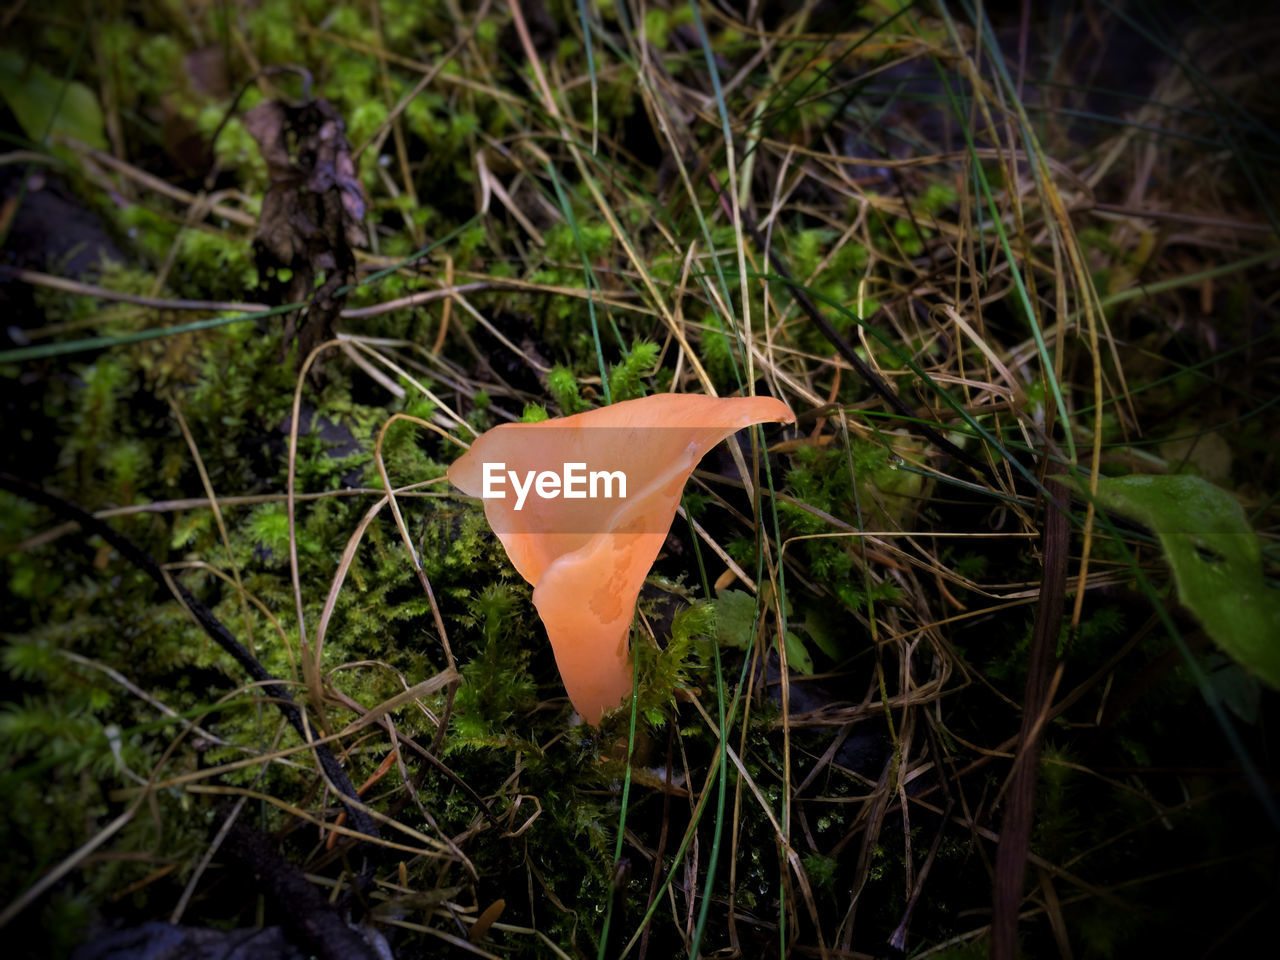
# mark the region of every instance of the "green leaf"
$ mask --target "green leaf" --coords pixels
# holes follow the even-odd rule
[[[756,619],[756,598],[746,592],[737,590],[727,590],[719,593],[713,604],[715,612],[716,636],[722,645],[744,650],[748,648],[754,635]],[[795,632],[787,631],[784,638],[788,665],[791,670],[807,675],[812,674],[814,670],[813,660],[800,637]]]
[[[791,631],[787,631],[785,635],[785,645],[788,668],[805,675],[811,675],[814,671],[814,665],[811,656],[805,647],[803,642],[798,635]]]
[[[1217,653],[1212,653],[1201,662],[1209,679],[1209,684],[1218,698],[1222,702],[1245,723],[1256,725],[1259,719],[1261,702],[1261,686],[1255,677],[1243,668]]]
[[[754,632],[756,601],[755,597],[743,591],[735,590],[720,591],[713,604],[715,613],[717,639],[723,645],[745,650],[750,644]]]
[[[837,632],[829,622],[817,611],[810,611],[807,615],[803,625],[805,630],[816,646],[827,656],[834,661],[838,661],[842,659],[844,653],[842,644],[837,638]]]
[[[56,78],[38,64],[26,62],[20,54],[12,50],[0,50],[0,94],[29,138],[39,144],[47,134],[70,136],[100,150],[107,149],[102,110],[93,92],[83,84]]]
[[[1218,647],[1270,686],[1280,689],[1280,592],[1270,587],[1263,576],[1259,543],[1238,502],[1231,495],[1197,476],[1133,476],[1099,479],[1096,501],[1099,507],[1139,521],[1154,531],[1172,568],[1179,598],[1197,617]]]

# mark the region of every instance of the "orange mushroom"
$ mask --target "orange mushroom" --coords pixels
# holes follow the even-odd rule
[[[628,653],[628,632],[641,587],[664,541],[686,481],[699,461],[711,448],[741,428],[765,421],[794,422],[794,416],[784,403],[769,397],[717,398],[698,395],[663,394],[622,402],[576,415],[537,423],[500,425],[484,433],[448,470],[449,481],[468,495],[482,498],[487,519],[518,572],[534,587],[533,601],[545,626],[569,698],[583,719],[595,725],[606,710],[616,707],[631,690],[632,674]]]

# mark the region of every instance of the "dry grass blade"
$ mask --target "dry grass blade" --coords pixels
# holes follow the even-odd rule
[[[1066,589],[1069,519],[1058,504],[1067,500],[1066,486],[1046,476],[1046,519],[1043,545],[1044,571],[1027,671],[1027,682],[1023,705],[1022,729],[1010,779],[995,868],[995,882],[992,954],[997,960],[1012,960],[1017,951],[1016,919],[1022,898],[1022,887],[1035,804],[1035,778],[1040,740],[1040,729],[1051,703],[1050,686],[1056,640],[1059,632]]]

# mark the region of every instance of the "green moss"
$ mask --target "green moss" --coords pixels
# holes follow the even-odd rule
[[[572,370],[563,365],[558,365],[552,369],[547,378],[547,387],[560,409],[563,415],[569,415],[577,413],[585,409],[585,404],[581,397],[577,380]]]
[[[612,367],[609,372],[609,380],[611,395],[614,402],[641,397],[645,394],[643,378],[651,374],[659,351],[658,343],[642,340],[634,344],[630,353],[618,364]]]
[[[527,595],[521,596],[509,584],[498,582],[484,587],[468,604],[469,618],[464,622],[478,630],[483,638],[478,654],[462,666],[463,685],[459,689],[455,703],[454,730],[458,738],[457,747],[488,742],[517,716],[530,710],[536,703],[536,687],[528,669],[528,608],[530,601]]]
[[[641,677],[638,686],[638,710],[653,730],[659,729],[666,725],[672,707],[675,687],[689,684],[697,676],[705,672],[711,662],[710,639],[714,636],[716,616],[712,606],[705,602],[683,606],[673,615],[669,639],[661,649],[643,642],[632,643]]]

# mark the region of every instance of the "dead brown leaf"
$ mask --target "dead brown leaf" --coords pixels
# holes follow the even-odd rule
[[[278,100],[265,101],[245,114],[244,124],[257,143],[268,168],[271,184],[264,197],[255,239],[256,262],[270,303],[308,302],[306,309],[288,318],[283,342],[286,350],[296,338],[298,347],[297,360],[300,364],[315,346],[333,336],[332,325],[342,306],[340,290],[355,279],[353,247],[363,243],[362,223],[367,205],[362,186],[356,175],[343,120],[332,105],[322,99],[293,104]],[[323,273],[323,282],[316,287],[317,271]]]

